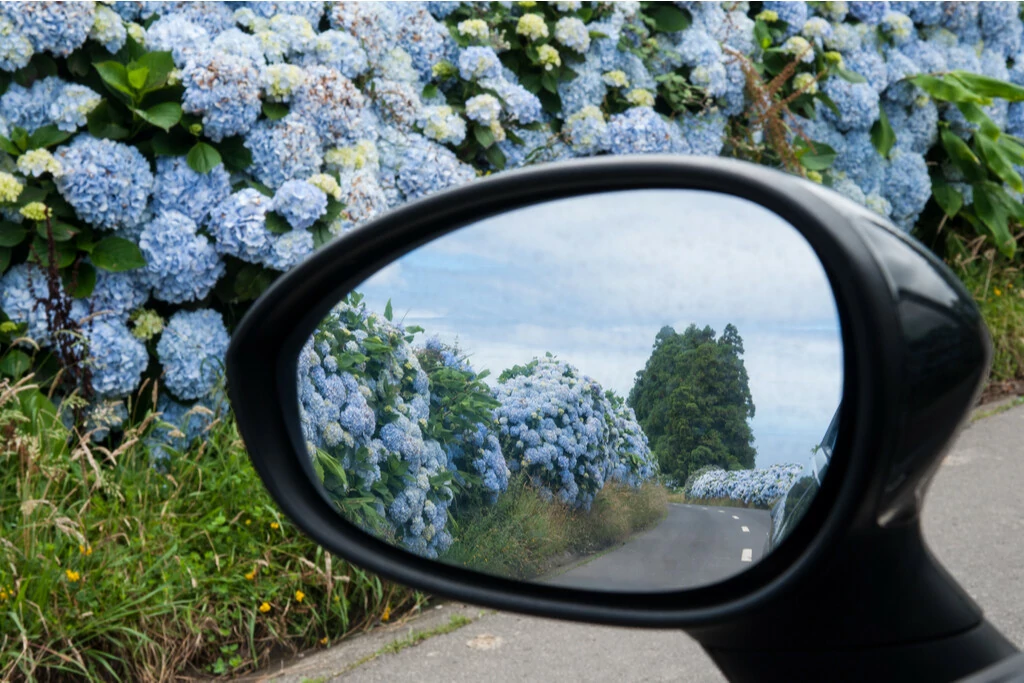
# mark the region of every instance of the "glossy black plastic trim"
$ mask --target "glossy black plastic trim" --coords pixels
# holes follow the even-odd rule
[[[647,156],[602,158],[548,165],[498,175],[403,206],[334,242],[276,282],[253,307],[234,334],[227,358],[230,394],[241,431],[257,471],[283,510],[299,527],[327,549],[389,578],[434,593],[482,605],[545,616],[618,625],[697,628],[725,623],[794,590],[822,566],[853,526],[875,524],[875,506],[882,484],[878,474],[893,456],[892,434],[899,432],[903,340],[889,279],[863,236],[865,210],[806,181],[758,166],[722,159]],[[800,231],[820,258],[832,285],[840,317],[845,355],[843,404],[840,431],[828,474],[804,521],[772,554],[746,572],[716,585],[686,591],[659,593],[606,593],[511,581],[425,560],[391,547],[344,522],[325,501],[309,477],[297,420],[296,374],[298,350],[324,315],[341,297],[379,269],[419,245],[486,216],[540,202],[587,193],[656,188],[702,189],[743,197],[773,211]]]

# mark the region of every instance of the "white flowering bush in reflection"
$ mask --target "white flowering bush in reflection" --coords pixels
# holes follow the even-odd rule
[[[549,355],[503,372],[494,392],[500,403],[494,414],[510,469],[514,472],[523,472],[542,493],[572,507],[588,509],[596,495],[611,477],[636,486],[653,475],[656,468],[642,431],[620,397],[607,396],[601,385],[572,366]]]
[[[688,498],[697,500],[728,499],[762,507],[766,507],[788,493],[803,471],[803,466],[795,464],[773,464],[766,468],[728,471],[720,469],[711,469],[698,476],[693,482],[687,494]]]

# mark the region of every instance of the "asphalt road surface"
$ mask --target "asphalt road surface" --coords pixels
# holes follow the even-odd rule
[[[595,626],[522,616],[509,613],[495,613],[476,618],[473,624],[359,665],[360,647],[371,653],[384,643],[372,636],[304,657],[300,664],[281,672],[265,672],[263,679],[298,683],[311,680],[358,682],[413,680],[423,683],[541,681],[578,682],[675,681],[686,683],[720,682],[725,680],[697,643],[678,630],[648,630]],[[988,619],[1019,647],[1024,646],[1024,522],[1020,492],[1024,490],[1024,410],[1022,406],[972,424],[964,433],[941,467],[926,498],[923,523],[926,541],[940,560],[984,609]],[[386,636],[392,639],[405,637],[409,630],[446,622],[453,607],[447,606]],[[474,619],[480,611],[463,608]]]
[[[741,572],[760,560],[768,534],[770,521],[768,511],[741,508],[715,507],[671,503],[665,518],[658,526],[637,536],[618,548],[601,554],[545,582],[568,587],[629,592],[674,590],[711,584]]]

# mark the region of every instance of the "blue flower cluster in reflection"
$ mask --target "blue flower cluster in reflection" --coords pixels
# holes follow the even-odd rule
[[[483,382],[489,373],[476,371],[459,348],[429,337],[422,345],[413,344],[420,328],[406,328],[390,319],[390,309],[383,315],[370,312],[357,293],[331,310],[302,349],[297,373],[302,433],[316,472],[341,513],[370,531],[415,553],[434,558],[444,553],[453,541],[447,520],[453,505],[474,506],[495,504],[514,476],[524,477],[546,500],[556,500],[572,509],[588,509],[601,488],[611,480],[636,489],[658,472],[641,427],[625,401],[566,363],[549,356],[506,371],[493,386]]]
[[[727,499],[760,506],[769,506],[787,493],[803,471],[803,466],[795,464],[775,464],[766,468],[728,471],[720,469],[710,469],[696,478],[687,494],[689,498],[698,500]]]

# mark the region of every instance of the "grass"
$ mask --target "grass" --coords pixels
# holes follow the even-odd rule
[[[516,478],[494,506],[482,509],[467,522],[453,528],[454,542],[444,557],[444,561],[504,577],[526,579],[544,574],[571,555],[592,553],[625,540],[632,535],[655,525],[667,513],[667,498],[665,488],[655,483],[648,483],[638,489],[612,484],[607,485],[599,492],[589,512],[571,510],[565,506],[544,500],[522,480]]]
[[[186,675],[242,673],[256,669],[274,656],[323,645],[420,607],[425,597],[332,557],[282,519],[250,464],[232,419],[216,419],[199,447],[172,456],[165,473],[151,466],[145,436],[157,421],[153,415],[126,433],[118,448],[102,448],[66,430],[29,377],[15,385],[0,381],[0,638],[0,681],[102,680],[167,681]]]
[[[948,244],[951,255],[948,260],[951,266],[975,300],[991,333],[993,344],[993,360],[990,382],[1002,382],[1024,378],[1024,276],[1019,265],[1000,256],[992,250],[983,251],[984,241],[978,239],[966,241],[958,237],[951,237]]]
[[[352,663],[337,675],[342,675],[366,664],[384,655],[391,654],[396,654],[409,647],[414,646],[430,638],[452,632],[473,623],[473,619],[460,614],[453,614],[448,622],[430,629],[416,630],[411,632],[404,638],[392,641],[373,652]]]
[[[681,504],[687,504],[700,505],[710,507],[731,507],[751,509],[768,509],[768,508],[751,503],[725,497],[719,498],[700,499],[696,498],[688,498],[682,489],[668,493],[667,497],[669,502]]]

